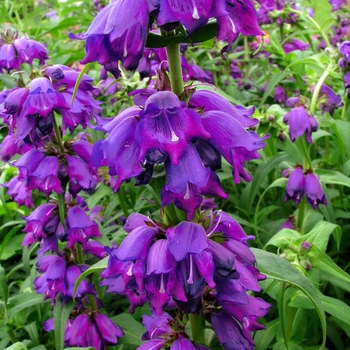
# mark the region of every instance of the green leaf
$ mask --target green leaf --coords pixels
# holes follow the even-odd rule
[[[160,48],[168,46],[170,42],[170,39],[166,37],[152,33],[149,33],[147,37],[146,44],[145,46],[149,48]]]
[[[332,10],[332,7],[329,1],[329,0],[316,0],[311,1],[314,11],[314,16],[313,16],[316,22],[321,26],[328,20],[329,20],[330,14]]]
[[[95,272],[99,272],[106,269],[108,264],[108,260],[109,258],[108,256],[96,263],[90,267],[85,271],[81,274],[75,283],[73,293],[74,296],[81,281],[87,276]]]
[[[278,73],[273,75],[268,84],[265,91],[263,96],[261,99],[258,109],[261,109],[263,106],[266,100],[274,90],[277,84],[278,84],[285,78],[289,75],[289,72],[278,72]]]
[[[211,39],[215,37],[217,32],[217,25],[216,21],[212,21],[207,24],[203,27],[191,35],[189,39],[187,39],[186,43],[197,43],[204,42]]]
[[[16,314],[30,307],[44,303],[43,302],[43,296],[35,293],[25,293],[17,295],[16,295],[10,298],[9,297],[8,313],[8,317],[9,319],[13,318]]]
[[[330,235],[335,231],[336,240],[339,250],[339,246],[341,238],[341,228],[337,225],[324,221],[322,221],[317,223],[315,227],[309,232],[298,239],[295,243],[298,245],[305,241],[309,242],[310,244],[315,245],[322,251],[325,252],[326,250]]]
[[[323,307],[317,290],[312,281],[302,274],[287,261],[284,259],[276,255],[256,248],[251,248],[257,260],[257,266],[261,273],[265,274],[267,278],[288,283],[299,289],[307,296],[314,306],[319,317],[323,333],[323,338],[322,345],[320,349],[324,348],[326,340],[326,321]]]
[[[333,262],[334,261],[330,258],[315,245],[313,245],[308,253],[308,257],[313,267],[325,272],[333,277],[331,282],[344,289],[350,292],[350,275],[348,274],[337,265]],[[322,275],[327,279],[327,275]]]
[[[27,350],[27,348],[24,344],[20,342],[17,342],[11,345],[11,346],[6,348],[5,350]]]
[[[243,209],[248,213],[250,213],[254,199],[257,194],[264,179],[273,169],[282,162],[289,159],[287,153],[281,153],[267,159],[261,162],[256,170],[253,179],[244,189],[242,193],[241,201]]]
[[[320,292],[320,297],[323,305],[326,312],[344,322],[349,325],[350,325],[350,306],[343,302],[343,301],[330,297],[326,296],[321,293]]]
[[[280,326],[280,323],[278,319],[277,319],[265,324],[266,328],[266,330],[262,330],[258,332],[255,333],[254,341],[256,345],[254,350],[265,350],[268,348],[272,341],[276,336],[278,330]]]
[[[99,186],[97,190],[89,197],[88,196],[87,203],[89,208],[92,208],[96,206],[102,198],[106,197],[107,195],[111,193],[111,189],[109,186],[103,185],[101,186]]]
[[[64,338],[67,320],[68,320],[70,314],[74,307],[74,303],[70,301],[64,304],[66,305],[62,305],[61,299],[57,298],[56,299],[56,304],[54,308],[53,314],[54,318],[54,332],[55,344],[56,350],[63,350],[64,348]]]
[[[301,236],[302,235],[298,232],[294,230],[288,229],[282,229],[282,230],[278,232],[266,243],[265,248],[270,245],[272,245],[279,248],[282,247],[286,247],[291,244]]]
[[[325,311],[332,316],[337,318],[348,325],[350,325],[350,306],[340,300],[330,297],[326,296],[319,292],[320,298]],[[297,291],[290,301],[288,305],[292,307],[295,307],[307,309],[312,309],[313,306],[305,295],[298,291]]]
[[[349,178],[343,174],[337,171],[332,170],[320,169],[316,169],[316,173],[320,178],[321,182],[325,184],[333,184],[342,185],[348,187],[350,187],[350,178]]]
[[[80,84],[81,80],[85,73],[90,67],[92,63],[87,63],[84,67],[79,74],[79,75],[76,81],[73,92],[71,100],[72,105],[74,101],[74,100]]]
[[[5,270],[0,264],[0,295],[6,306],[7,303],[8,297],[8,288],[6,274]]]
[[[319,74],[321,75],[324,71],[325,67],[321,64],[318,56],[313,56],[315,57],[309,57],[296,60],[287,66],[286,70],[296,65],[308,65],[312,68]]]
[[[111,318],[114,322],[124,330],[124,336],[118,340],[118,344],[126,344],[141,345],[141,338],[145,331],[144,327],[129,314],[128,313],[124,313],[117,316]]]

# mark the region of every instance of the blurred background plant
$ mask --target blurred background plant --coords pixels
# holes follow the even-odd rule
[[[252,116],[260,121],[253,129],[260,135],[270,134],[264,149],[259,151],[261,158],[250,161],[246,167],[252,176],[252,182],[233,183],[231,167],[224,159],[218,175],[224,190],[229,196],[228,200],[216,199],[217,205],[240,223],[248,235],[254,235],[256,239],[250,242],[258,261],[258,269],[268,277],[261,284],[263,292],[258,295],[272,305],[270,313],[259,322],[266,325],[266,330],[257,332],[254,338],[256,349],[319,349],[322,343],[327,348],[344,350],[350,347],[349,269],[350,167],[350,147],[349,58],[347,48],[350,20],[348,3],[327,0],[286,2],[261,0],[255,4],[264,37],[238,37],[230,51],[220,54],[225,44],[212,38],[197,45],[182,45],[183,78],[186,84],[216,91],[235,105],[256,108]],[[28,199],[10,191],[9,181],[18,175],[18,169],[11,165],[19,156],[8,152],[5,141],[10,126],[4,120],[0,132],[1,150],[0,203],[0,350],[13,344],[11,349],[63,349],[66,320],[71,316],[72,304],[52,306],[49,300],[43,301],[43,295],[35,293],[33,282],[38,277],[37,266],[38,242],[29,247],[22,245],[25,235],[22,231],[32,210],[28,208]],[[25,0],[21,2],[5,0],[0,3],[0,32],[18,33],[44,45],[49,54],[46,65],[64,65],[78,71],[82,70],[92,78],[95,89],[91,92],[102,108],[101,118],[112,117],[125,108],[147,96],[147,89],[152,90],[157,79],[155,67],[165,59],[161,48],[151,48],[145,51],[143,61],[134,73],[120,67],[111,74],[96,63],[84,67],[78,63],[85,57],[83,42],[68,40],[68,34],[85,32],[96,15],[108,1],[77,0]],[[120,244],[125,236],[122,225],[132,211],[147,215],[156,207],[151,199],[155,190],[150,186],[134,186],[133,181],[123,184],[117,195],[110,191],[108,173],[101,167],[98,175],[106,181],[82,196],[89,209],[100,208],[95,218],[102,237],[95,239],[102,245]],[[118,339],[117,349],[136,349],[140,344],[144,329],[141,316],[149,313],[149,306],[138,307],[133,315],[128,314],[128,301],[124,297],[109,294],[98,283],[106,261],[89,255],[84,264],[92,266],[84,275],[89,275],[111,319],[124,330],[124,336]],[[23,62],[18,74],[2,65],[0,103],[5,101],[11,89],[29,84],[29,74],[40,69],[39,60],[34,59],[33,63]],[[205,334],[207,345],[212,349],[222,349],[209,326]],[[47,202],[46,196],[34,189],[31,202],[35,208]],[[103,133],[95,129],[87,129],[89,141],[93,142],[103,137]],[[43,323],[55,316],[54,335],[43,330]],[[70,138],[78,135],[85,130],[81,126],[74,129]],[[0,66],[7,56],[0,50]],[[295,181],[292,173],[300,175]]]

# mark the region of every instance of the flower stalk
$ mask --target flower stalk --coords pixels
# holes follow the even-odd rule
[[[175,43],[171,42],[166,48],[170,73],[171,87],[172,92],[179,96],[183,91],[183,83],[181,63],[180,50],[180,44]]]

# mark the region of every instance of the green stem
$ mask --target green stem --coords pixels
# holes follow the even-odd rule
[[[298,148],[300,153],[302,154],[304,161],[303,168],[306,169],[312,169],[312,163],[310,155],[310,150],[309,145],[305,139],[304,135],[303,137],[299,137],[295,142],[296,147]]]
[[[342,100],[344,100],[344,104],[342,110],[341,119],[344,120],[345,120],[345,117],[347,105],[347,99],[346,97]]]
[[[189,317],[191,326],[192,336],[193,340],[199,343],[204,345],[205,343],[205,331],[204,333],[205,327],[205,320],[203,316],[204,315],[200,315],[190,314]]]
[[[60,221],[64,229],[65,229],[65,219],[66,215],[65,208],[65,188],[62,194],[57,194],[58,202],[59,211],[59,215]],[[62,185],[62,182],[61,183]]]
[[[122,187],[118,190],[117,194],[123,214],[126,217],[130,216],[129,215],[128,209],[125,203],[125,193],[123,191],[123,187]]]
[[[304,219],[305,209],[305,205],[306,201],[305,198],[303,198],[299,205],[298,210],[298,222],[297,227],[299,228],[299,232],[302,234],[303,234],[304,226],[303,228]]]
[[[296,13],[300,15],[304,15],[307,20],[314,25],[315,28],[317,29],[324,40],[327,46],[328,47],[332,47],[332,46],[327,36],[321,28],[321,27],[312,17],[307,14],[302,12],[303,11],[296,10],[292,8],[290,8],[290,11]]]
[[[17,342],[17,339],[15,334],[11,326],[9,325],[7,325],[7,333],[10,339],[13,344]]]
[[[167,54],[170,73],[171,87],[172,92],[179,96],[179,95],[183,93],[183,84],[182,71],[180,53],[180,44],[171,42],[166,48]]]
[[[80,243],[76,243],[75,245],[76,251],[76,263],[80,264],[84,264],[84,260],[82,246]]]
[[[310,112],[315,115],[317,100],[319,96],[320,91],[324,82],[330,73],[330,66],[328,66],[319,80],[316,85],[314,90],[311,102],[310,108]]]
[[[64,153],[64,147],[62,138],[60,130],[57,124],[55,116],[53,116],[53,124],[55,135],[56,137],[59,150],[62,153]]]
[[[286,349],[289,350],[288,343],[287,333],[286,324],[286,311],[285,294],[285,290],[286,284],[283,282],[279,282],[281,283],[279,296],[277,302],[278,303],[279,317],[282,330],[282,333],[285,344]]]
[[[248,78],[249,76],[248,70],[249,66],[249,51],[248,40],[247,36],[244,36],[244,59],[245,73],[244,71],[245,78]]]
[[[80,243],[76,243],[75,245],[76,251],[76,263],[80,264],[84,264],[84,259],[82,246]],[[96,302],[93,296],[94,295],[88,294],[87,297],[92,310],[97,310],[98,308],[96,304]]]

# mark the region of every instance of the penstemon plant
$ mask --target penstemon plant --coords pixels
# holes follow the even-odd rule
[[[22,7],[9,1],[0,4],[3,26],[0,43],[0,79],[5,88],[0,94],[2,172],[0,178],[0,349],[141,349],[347,349],[350,323],[346,292],[350,290],[350,278],[346,259],[349,175],[348,112],[350,45],[348,40],[349,12],[342,2],[323,0],[318,4],[306,2],[214,0],[172,1],[168,0],[25,1]]]

